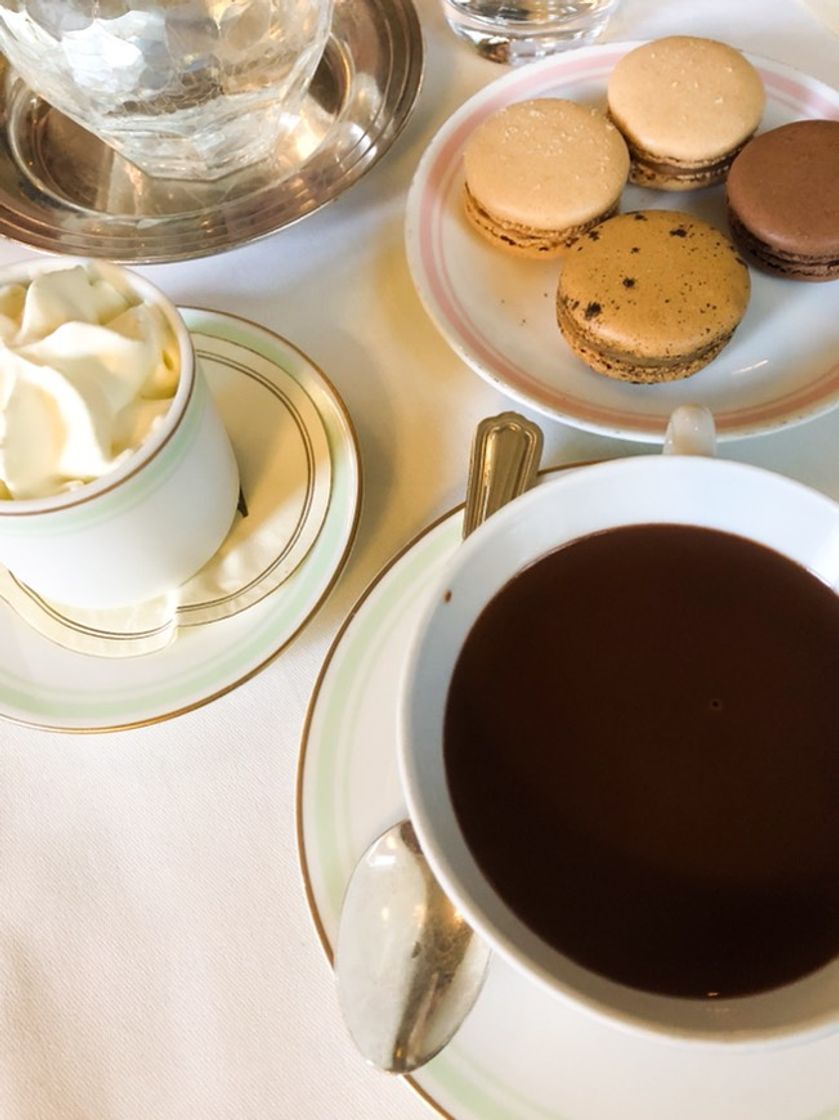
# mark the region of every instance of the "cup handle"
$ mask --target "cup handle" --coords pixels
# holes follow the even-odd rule
[[[700,405],[684,405],[676,408],[671,415],[667,427],[663,449],[663,454],[694,455],[712,457],[716,456],[716,431],[713,415],[709,409]]]

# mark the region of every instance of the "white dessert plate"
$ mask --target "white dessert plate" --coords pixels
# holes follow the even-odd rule
[[[278,441],[283,439],[296,474],[301,454],[306,457],[325,440],[329,463],[317,485],[313,479],[314,462],[309,458],[303,495],[291,494],[289,514],[296,524],[282,536],[295,543],[306,531],[307,514],[314,502],[320,506],[315,529],[288,571],[294,545],[277,557],[266,557],[258,588],[235,588],[242,608],[226,617],[212,617],[223,596],[198,604],[207,620],[196,625],[187,615],[174,642],[142,656],[126,658],[95,656],[55,644],[0,600],[0,717],[53,730],[104,731],[157,722],[206,703],[252,676],[292,640],[331,590],[348,555],[355,534],[360,507],[361,481],[356,437],[347,411],[332,385],[304,354],[286,340],[248,321],[217,312],[181,308],[208,375],[208,380],[235,448],[248,441],[243,484],[254,496],[254,515],[243,519],[234,531],[241,534],[264,520],[269,511],[261,491],[258,467],[275,482],[284,452]],[[263,413],[248,423],[247,409]],[[284,439],[294,429],[300,440]]]
[[[495,957],[479,1000],[452,1044],[407,1082],[441,1115],[452,1120],[792,1120],[839,1120],[839,1034],[808,1044],[763,1051],[715,1052],[625,1032],[572,1008]],[[429,592],[461,538],[461,509],[442,518],[413,541],[373,582],[349,616],[330,651],[314,691],[303,736],[297,786],[298,839],[302,871],[312,915],[324,949],[331,960],[344,888],[358,858],[377,834],[407,814],[396,763],[397,699],[409,645]]]
[[[700,403],[712,409],[720,439],[757,435],[814,417],[839,404],[839,321],[836,316],[837,283],[801,283],[770,277],[752,269],[752,301],[732,341],[711,364],[685,380],[653,386],[625,384],[594,373],[567,348],[555,321],[555,293],[561,263],[519,260],[491,246],[467,224],[462,210],[462,152],[469,135],[487,115],[514,101],[554,95],[605,108],[606,81],[617,60],[637,43],[581,48],[509,73],[480,91],[455,112],[437,133],[420,161],[408,198],[406,216],[407,257],[416,288],[429,315],[455,352],[474,370],[507,395],[550,416],[583,429],[640,441],[662,441],[669,415],[679,404]],[[839,91],[779,63],[748,55],[760,73],[768,95],[761,131],[807,116],[839,119]],[[686,210],[726,230],[724,187],[689,192],[663,192],[629,186],[622,197],[621,210],[662,208]]]

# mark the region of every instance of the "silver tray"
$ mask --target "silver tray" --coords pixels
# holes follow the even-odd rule
[[[307,96],[300,122],[280,158],[286,158],[290,146],[300,170],[278,181],[277,163],[269,160],[210,184],[151,178],[31,92],[5,64],[0,83],[0,235],[49,252],[106,258],[126,263],[159,263],[205,257],[268,235],[320,209],[363,176],[387,151],[408,119],[418,94],[423,68],[423,47],[419,21],[410,0],[336,0],[330,39]]]

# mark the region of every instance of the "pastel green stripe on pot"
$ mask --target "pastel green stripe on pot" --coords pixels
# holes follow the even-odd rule
[[[213,313],[189,312],[185,315],[190,332],[194,335],[205,335],[226,341],[258,354],[280,367],[300,383],[301,368],[305,377],[308,372],[309,361],[297,354],[290,344],[282,345],[283,341],[278,336],[275,340],[270,333],[262,333],[262,329],[244,320],[240,322],[235,319],[218,320]]]
[[[47,519],[37,515],[4,518],[0,527],[2,536],[28,539],[76,532],[100,524],[125,513],[145,501],[149,495],[166,483],[181,463],[194,442],[201,426],[210,393],[205,380],[197,370],[192,394],[180,423],[167,441],[137,473],[118,484],[111,490],[63,510],[52,512]]]

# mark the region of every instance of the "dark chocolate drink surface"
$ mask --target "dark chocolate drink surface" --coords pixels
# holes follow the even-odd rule
[[[634,988],[681,997],[723,998],[760,992],[800,978],[832,960],[839,945],[839,595],[809,572],[771,550],[732,535],[690,526],[642,524],[582,538],[537,561],[507,584],[485,608],[463,645],[447,696],[444,745],[447,778],[456,816],[475,860],[510,908],[548,943],[584,967]]]

